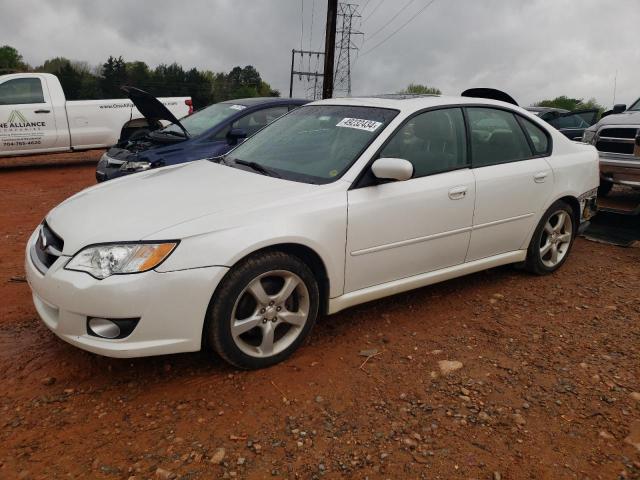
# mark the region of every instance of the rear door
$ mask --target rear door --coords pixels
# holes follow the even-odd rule
[[[469,125],[472,163],[476,186],[476,201],[470,245],[466,261],[472,261],[526,248],[526,240],[539,219],[541,210],[552,193],[553,185],[553,173],[546,159],[550,152],[550,139],[546,132],[528,120],[502,109],[469,106],[466,110]]]
[[[29,76],[24,78],[9,78],[0,84],[0,154],[9,152],[18,153],[56,148],[58,134],[52,106],[48,91],[42,80],[38,77]]]

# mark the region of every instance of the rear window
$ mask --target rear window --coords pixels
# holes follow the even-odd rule
[[[537,155],[541,155],[547,153],[549,149],[549,140],[546,133],[542,129],[531,122],[523,118],[520,119],[532,142],[534,149],[534,153]]]

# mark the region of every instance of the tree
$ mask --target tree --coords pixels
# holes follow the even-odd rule
[[[569,111],[589,109],[597,109],[602,111],[603,107],[597,103],[596,99],[592,98],[586,101],[582,99],[571,98],[564,95],[551,99],[539,101],[533,105],[535,106],[557,108],[564,109]]]
[[[23,58],[15,48],[8,45],[0,46],[0,74],[5,73],[9,73],[15,71],[24,71],[29,69],[29,66],[23,62]]]
[[[58,77],[68,100],[88,99],[123,98],[121,87],[126,85],[140,88],[157,97],[180,96],[192,96],[194,107],[199,108],[222,101],[241,98],[261,96],[280,96],[280,92],[274,89],[262,79],[256,68],[250,65],[244,67],[236,66],[229,73],[215,72],[193,68],[185,71],[182,66],[176,63],[159,65],[152,70],[144,61],[127,62],[121,57],[110,56],[105,63],[97,67],[91,67],[87,62],[73,61],[64,57],[55,57],[47,60],[34,71],[54,74]],[[0,47],[0,74],[9,71],[30,70],[29,66],[25,64],[17,50],[9,46]]]
[[[397,93],[404,94],[427,95],[441,95],[442,92],[438,88],[434,87],[430,87],[425,85],[419,84],[410,83],[406,88]]]
[[[50,73],[57,76],[68,100],[91,99],[97,99],[101,97],[97,78],[91,71],[89,65],[85,62],[75,62],[63,57],[57,57],[47,60],[40,66],[35,69],[36,71]]]
[[[101,74],[100,87],[104,98],[122,98],[123,94],[120,89],[122,86],[127,84],[127,74],[125,62],[121,56],[117,58],[110,56],[103,65]]]

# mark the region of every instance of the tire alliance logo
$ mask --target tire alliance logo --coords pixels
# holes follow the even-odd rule
[[[27,123],[27,119],[26,118],[20,111],[14,110],[10,113],[8,120],[8,123]]]

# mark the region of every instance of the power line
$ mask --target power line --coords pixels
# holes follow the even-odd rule
[[[414,0],[409,0],[397,13],[380,28],[375,32],[369,36],[365,39],[365,43],[372,38],[376,36],[379,32],[383,30],[388,26],[404,11],[413,3],[416,1]]]
[[[367,21],[377,10],[382,4],[384,0],[380,0],[380,1],[376,6],[370,13],[365,19],[364,17],[363,23]]]
[[[380,42],[371,48],[360,55],[360,57],[365,55],[369,53],[377,48],[391,38],[410,23],[414,20],[424,11],[433,4],[437,0],[432,0],[422,8],[414,15],[397,29],[394,31]]]

